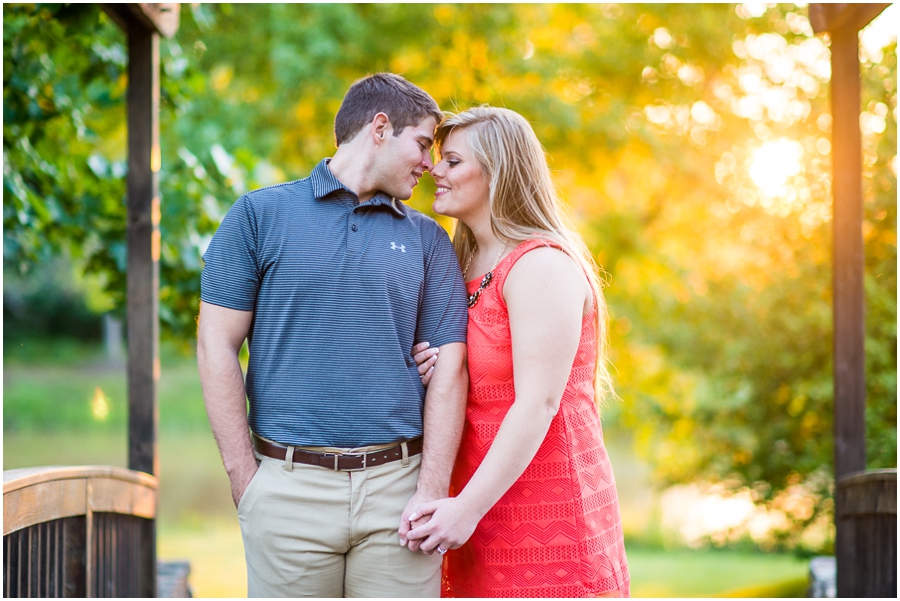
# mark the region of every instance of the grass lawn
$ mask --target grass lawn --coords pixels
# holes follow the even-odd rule
[[[235,514],[234,519],[214,518],[191,525],[183,524],[176,526],[160,525],[158,531],[158,557],[164,560],[186,560],[190,562],[191,570],[189,580],[194,597],[222,597],[227,598],[246,597],[247,580],[240,529]]]
[[[706,596],[779,597],[804,597],[805,593],[809,561],[790,555],[715,550],[711,551],[671,550],[632,548],[627,550],[629,565],[632,581],[632,597],[702,597]]]
[[[187,559],[191,565],[190,581],[196,597],[240,597],[246,595],[246,574],[240,533],[228,483],[205,417],[196,368],[191,360],[163,364],[159,386],[160,419],[159,442],[161,468],[158,531],[158,552],[160,559]],[[7,361],[4,372],[4,414],[3,469],[52,464],[84,465],[88,464],[127,465],[125,371],[87,365],[38,366]],[[803,596],[808,562],[788,555],[722,551],[665,550],[628,546],[633,597],[753,596],[760,597]],[[611,457],[615,462],[626,533],[640,530],[656,501],[645,483],[646,469],[615,437],[608,436]],[[103,393],[106,413],[96,411],[94,398],[98,386]]]
[[[703,551],[630,549],[628,553],[632,582],[632,597],[805,597],[808,561],[786,555],[725,551]],[[196,597],[246,597],[246,576],[240,532],[236,518],[232,520],[214,520],[201,525],[170,528],[160,526],[158,554],[163,559],[188,559],[191,563],[190,582]]]

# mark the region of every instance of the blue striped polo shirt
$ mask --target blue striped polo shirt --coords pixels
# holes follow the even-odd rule
[[[410,353],[414,343],[427,340],[434,346],[466,341],[467,312],[465,288],[458,262],[446,231],[432,219],[381,193],[364,203],[333,176],[325,159],[304,179],[263,188],[244,195],[228,211],[203,257],[205,264],[201,278],[201,300],[206,303],[254,313],[248,341],[250,356],[246,379],[250,427],[255,433],[285,445],[354,447],[414,438],[422,435],[425,391]]]

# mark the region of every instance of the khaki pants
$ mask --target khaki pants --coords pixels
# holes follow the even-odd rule
[[[248,597],[439,597],[441,556],[428,556],[399,545],[398,531],[402,510],[415,491],[421,455],[410,457],[406,467],[399,460],[361,471],[345,472],[298,464],[288,465],[283,461],[261,456],[259,470],[249,484],[237,507],[244,544],[248,575]]]

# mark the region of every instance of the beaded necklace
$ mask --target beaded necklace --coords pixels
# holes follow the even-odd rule
[[[483,278],[478,289],[473,294],[468,297],[468,307],[470,308],[474,307],[484,289],[489,286],[493,278],[493,273],[507,247],[507,242],[503,247],[497,257],[490,271],[487,272]],[[476,243],[466,265],[464,272],[464,278],[465,278],[475,254],[478,248]]]

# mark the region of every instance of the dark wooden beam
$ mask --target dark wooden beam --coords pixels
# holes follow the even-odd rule
[[[868,3],[864,4],[846,3],[811,3],[808,9],[809,19],[815,34],[827,33],[831,34],[841,31],[858,31],[867,25],[885,9],[890,5],[886,3]]]
[[[126,32],[137,29],[158,33],[164,37],[172,37],[179,27],[180,3],[161,3],[157,4],[141,3],[133,3],[131,4],[101,4],[101,8]]]
[[[127,34],[129,52],[127,106],[128,154],[126,239],[127,245],[128,400],[129,404],[128,433],[128,465],[131,469],[159,476],[157,386],[160,374],[159,351],[159,307],[160,203],[158,187],[158,175],[161,165],[159,130],[160,71],[159,50],[160,35],[168,37],[174,34],[179,24],[179,4],[105,4],[101,7]],[[145,572],[141,594],[148,597],[156,597],[156,523],[152,520],[146,525],[140,560]]]
[[[861,536],[855,521],[847,518],[854,510],[852,499],[841,492],[841,486],[864,472],[866,465],[865,414],[866,387],[865,378],[864,243],[862,229],[864,211],[862,181],[862,152],[859,122],[861,98],[859,51],[859,31],[886,8],[889,4],[809,4],[810,21],[816,33],[828,33],[831,40],[831,99],[832,105],[833,219],[834,441],[835,479],[838,489],[835,493],[837,586],[837,597],[871,596],[872,590],[892,590],[896,597],[896,503],[894,499],[893,531],[882,545],[868,533]],[[894,565],[893,586],[872,588],[868,576],[873,569],[880,573],[885,565]],[[893,494],[896,500],[896,475],[894,475]]]
[[[816,33],[828,33],[831,39],[832,70],[831,87],[833,126],[833,273],[835,478],[865,469],[865,382],[864,249],[862,231],[863,209],[861,144],[859,121],[861,95],[858,32],[886,8],[889,4],[829,4],[816,3],[808,5],[810,19]]]
[[[833,176],[833,272],[835,477],[865,469],[865,382],[864,249],[862,231],[863,211],[861,137],[859,125],[860,101],[859,31],[886,8],[889,4],[827,4],[816,3],[808,5],[810,19],[816,33],[828,33],[831,39],[832,70],[831,93],[833,123],[832,142]]]
[[[857,30],[841,30],[831,34],[832,71],[831,88],[833,123],[832,142],[833,176],[833,277],[835,478],[865,469],[865,379],[864,252],[862,228],[863,212],[861,140],[859,122],[861,88]]]
[[[129,426],[128,431],[128,468],[159,476],[157,385],[160,373],[158,303],[159,290],[160,216],[158,181],[161,159],[159,141],[159,33],[134,26],[127,33],[129,50],[127,112],[128,141],[127,214],[127,313]],[[150,532],[146,556],[152,559],[152,584],[155,596],[155,567],[156,547],[155,523]]]
[[[158,463],[156,433],[158,420],[157,416],[156,389],[160,370],[158,356],[158,289],[159,277],[158,260],[160,251],[158,177],[160,157],[158,115],[159,97],[159,36],[155,32],[132,30],[128,33],[129,59],[128,109],[128,168],[127,189],[128,197],[127,242],[128,246],[127,279],[129,414],[129,468],[158,475]]]

